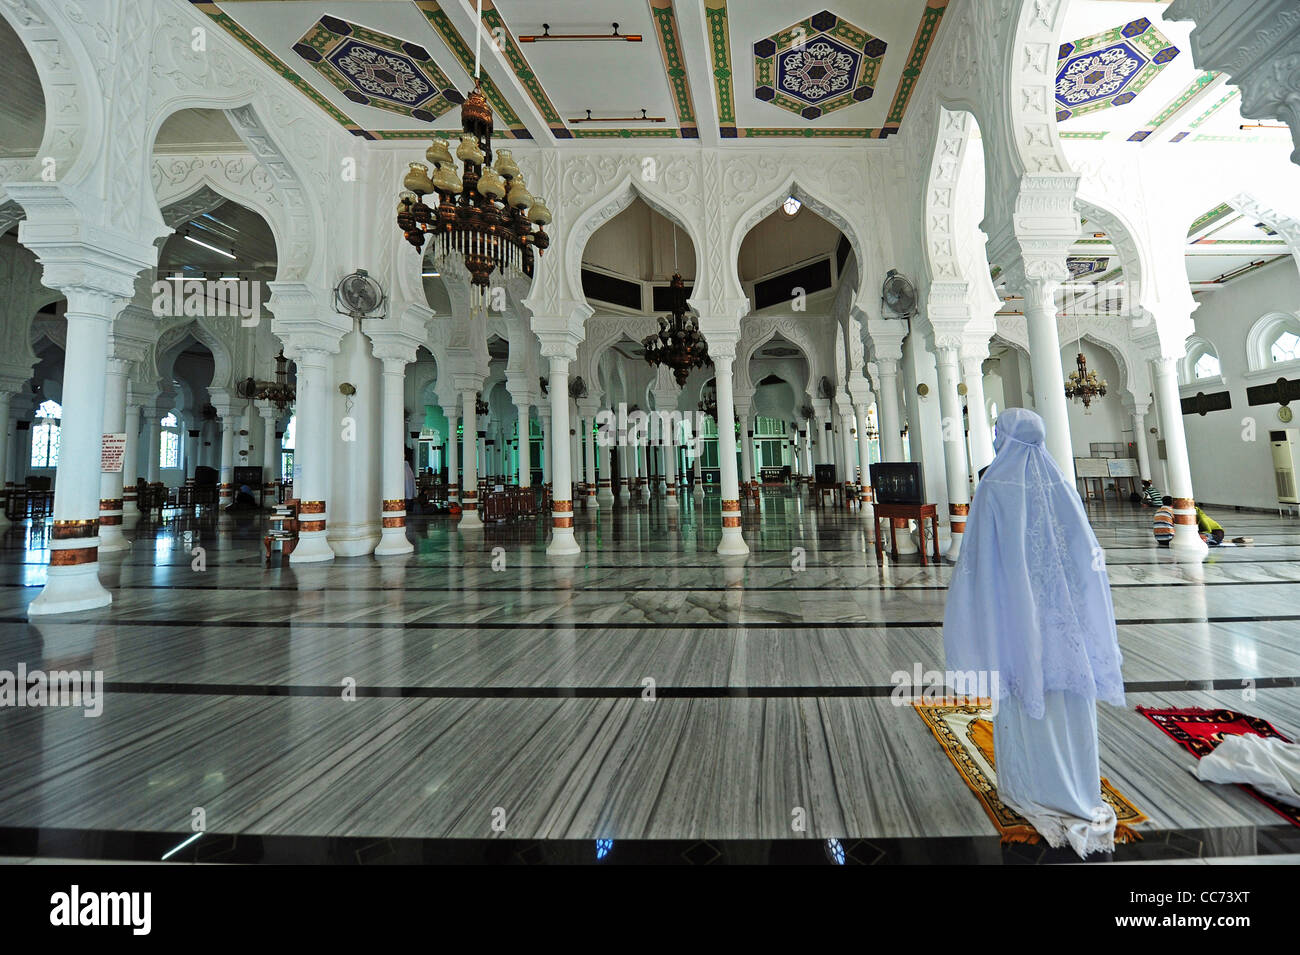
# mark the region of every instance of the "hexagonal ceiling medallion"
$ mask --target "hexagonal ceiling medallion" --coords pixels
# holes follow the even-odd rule
[[[464,99],[423,47],[329,15],[321,17],[292,48],[308,62],[350,101],[410,116],[430,123]]]
[[[885,42],[828,11],[822,11],[754,44],[755,97],[811,120],[838,109],[870,99],[887,46]]]
[[[1069,256],[1067,260],[1067,268],[1072,279],[1081,279],[1086,277],[1105,273],[1109,268],[1110,258],[1103,257]]]
[[[1148,19],[1142,18],[1105,32],[1062,45],[1059,51],[1056,85],[1057,121],[1129,103],[1181,52]]]

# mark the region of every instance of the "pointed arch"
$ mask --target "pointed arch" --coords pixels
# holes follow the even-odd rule
[[[641,182],[628,173],[608,192],[581,212],[566,236],[564,261],[571,300],[585,303],[585,296],[582,291],[581,270],[582,257],[589,239],[598,229],[625,209],[638,198],[684,231],[691,241],[696,262],[696,283],[691,297],[698,298],[711,292],[706,285],[711,279],[702,267],[701,254],[704,239],[699,233],[692,217],[665,196],[643,186]]]

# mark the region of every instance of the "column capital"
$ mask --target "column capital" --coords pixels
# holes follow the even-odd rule
[[[326,291],[301,282],[272,281],[267,285],[272,294],[266,306],[272,313],[272,331],[283,342],[286,356],[296,361],[306,352],[313,351],[333,354],[339,352],[342,337],[352,330],[353,320],[349,316],[337,314],[332,305],[332,298]]]
[[[880,319],[871,321],[867,326],[866,335],[870,342],[872,357],[876,362],[891,361],[895,363],[895,369],[902,356],[902,345],[908,334],[908,327],[906,321],[899,319]]]

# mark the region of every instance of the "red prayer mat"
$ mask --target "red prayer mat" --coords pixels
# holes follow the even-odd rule
[[[1212,752],[1226,735],[1238,735],[1247,734],[1280,739],[1288,743],[1293,742],[1263,719],[1225,709],[1184,708],[1161,709],[1136,706],[1137,711],[1149,719],[1167,735],[1181,744],[1198,759]],[[1240,785],[1253,797],[1295,825],[1300,826],[1300,808],[1288,806],[1258,792],[1252,785]]]

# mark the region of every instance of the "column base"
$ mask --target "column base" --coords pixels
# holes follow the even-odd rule
[[[300,534],[298,541],[289,558],[290,564],[314,563],[333,560],[335,555],[328,543],[326,531],[314,531]]]
[[[414,552],[414,546],[406,535],[406,528],[402,527],[382,527],[380,540],[372,553],[376,556],[399,555],[408,554]]]
[[[598,495],[594,490],[589,490],[585,499],[587,507],[592,510],[598,510],[600,506]]]
[[[722,532],[722,537],[717,549],[717,553],[722,556],[737,556],[749,554],[750,550],[743,538],[741,527],[723,527]]]
[[[457,530],[478,530],[483,529],[484,525],[477,509],[464,509],[462,504],[462,509],[461,518],[457,525]]]
[[[101,525],[99,529],[99,554],[128,552],[132,546],[132,542],[122,534],[122,525]]]
[[[1171,543],[1170,548],[1176,559],[1181,562],[1200,562],[1209,554],[1209,546],[1200,536],[1195,525],[1175,525],[1175,535]]]
[[[963,533],[951,534],[949,543],[947,548],[943,553],[944,558],[954,563],[958,560],[964,535]]]
[[[918,553],[917,543],[910,528],[910,522],[904,519],[896,524],[895,536],[897,543],[897,550],[900,555]],[[882,533],[888,533],[887,528]]]
[[[615,503],[615,499],[611,489],[603,486],[599,490],[597,496],[597,501],[600,506],[611,506]]]
[[[552,538],[546,549],[547,554],[554,557],[575,555],[581,553],[581,549],[575,540],[573,528],[552,528]]]
[[[41,592],[28,607],[28,617],[86,610],[111,605],[112,594],[103,587],[98,578],[98,561],[85,564],[65,567],[50,566],[47,571],[47,582]]]
[[[679,505],[676,486],[669,486],[666,491],[665,504],[666,508],[671,509],[678,509]]]

